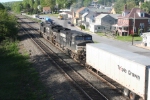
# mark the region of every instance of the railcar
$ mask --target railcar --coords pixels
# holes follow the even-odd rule
[[[63,50],[69,55],[73,58],[75,58],[77,60],[82,61],[80,60],[85,61],[86,51],[86,44],[89,43],[93,43],[92,36],[86,33],[74,30],[69,29],[57,24],[49,23],[43,23],[43,21],[40,25],[40,35],[47,39],[48,40],[56,46],[62,49]]]

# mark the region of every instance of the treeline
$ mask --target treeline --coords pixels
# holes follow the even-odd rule
[[[14,12],[20,13],[21,11],[25,12],[29,14],[34,14],[42,12],[42,8],[45,6],[49,6],[51,8],[52,12],[53,12],[59,9],[64,8],[70,8],[71,5],[75,2],[77,1],[75,0],[22,0],[24,1],[13,2],[11,8]],[[4,6],[6,4],[5,2]]]
[[[69,7],[75,8],[79,8],[85,6],[89,6],[93,0],[22,0],[24,1],[12,2],[12,4],[9,3],[11,2],[5,3],[3,4],[7,7],[11,7],[11,9],[15,12],[20,13],[22,11],[26,12],[30,14],[36,13],[40,13],[42,11],[42,7],[47,6],[49,6],[51,8],[52,12],[54,12],[58,10],[58,9],[67,8],[71,8]],[[116,0],[97,0],[98,3],[107,5],[111,5],[112,3],[113,2],[111,1],[116,2]]]
[[[8,38],[12,40],[15,40],[17,36],[17,30],[18,32],[17,23],[15,16],[9,14],[4,6],[0,3],[0,17],[1,15],[0,22],[0,42],[5,39]]]
[[[25,0],[17,2],[12,2],[12,6],[9,2],[9,4],[6,3],[5,5],[8,7],[11,7],[12,10],[19,13],[22,11],[23,11],[30,14],[34,14],[42,12],[42,8],[45,6],[49,6],[51,8],[52,12],[56,12],[58,9],[67,8],[71,8],[69,7],[75,8],[79,8],[85,6],[89,6],[93,0]],[[113,3],[114,5],[114,7],[117,13],[121,13],[124,8],[124,5],[127,4],[128,9],[130,9],[134,7],[139,7],[139,4],[141,1],[142,5],[141,3],[141,8],[145,11],[149,13],[150,11],[150,5],[149,7],[150,2],[144,2],[144,0],[94,0],[96,1],[100,4],[102,5],[111,6]]]
[[[138,7],[144,10],[145,12],[150,13],[150,8],[149,4],[150,6],[150,1],[144,2],[144,0],[117,0],[117,2],[116,2],[114,7],[117,13],[122,13],[120,12],[124,9],[124,5],[127,4],[127,9],[132,9],[134,7]],[[140,3],[141,3],[141,4],[140,5]]]

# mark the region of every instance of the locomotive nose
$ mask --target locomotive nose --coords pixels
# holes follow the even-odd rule
[[[92,41],[83,41],[85,42],[81,42],[76,45],[78,46],[86,46],[87,43],[95,43]]]

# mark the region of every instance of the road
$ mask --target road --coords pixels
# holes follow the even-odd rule
[[[142,48],[135,46],[135,44],[137,44],[141,43],[141,41],[135,41],[133,42],[134,44],[133,46],[131,42],[125,42],[113,39],[112,38],[102,37],[94,33],[88,32],[88,33],[92,35],[94,41],[107,44],[117,47],[121,48],[125,50],[140,54],[145,56],[150,57],[150,50]],[[80,29],[75,26],[72,27],[72,25],[71,27],[69,23],[68,25],[68,20],[60,20],[56,18],[58,17],[51,16],[49,17],[57,23],[63,26],[64,27],[69,28],[73,30],[76,30],[81,31]],[[41,16],[40,14],[40,17],[46,17],[43,15]],[[82,32],[86,32],[84,31],[82,30]]]

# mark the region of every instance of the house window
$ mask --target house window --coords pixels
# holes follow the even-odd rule
[[[140,28],[144,28],[144,23],[140,23]]]
[[[141,13],[141,17],[144,17],[144,13]]]
[[[148,19],[148,24],[150,24],[150,19]]]
[[[143,17],[143,13],[141,13],[141,17]]]
[[[100,27],[97,28],[100,29]]]
[[[134,34],[136,31],[136,27],[134,27]]]

